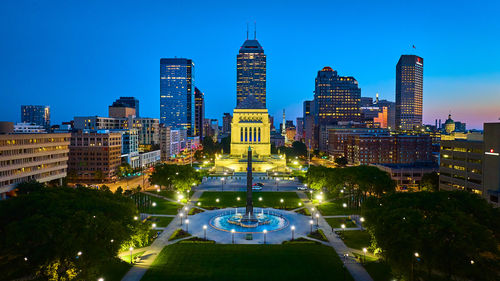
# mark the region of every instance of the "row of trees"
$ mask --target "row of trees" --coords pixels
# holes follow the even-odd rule
[[[176,190],[182,192],[190,190],[192,186],[200,183],[201,177],[199,173],[194,168],[189,165],[161,164],[155,166],[154,170],[149,178],[151,184],[158,185],[160,189],[165,188],[169,190]]]
[[[374,197],[368,198],[363,207],[364,216],[367,220],[365,224],[374,237],[374,241],[381,250],[381,254],[390,265],[394,272],[411,280],[413,267],[418,280],[431,280],[432,274],[445,275],[447,280],[498,280],[499,276],[498,268],[500,259],[498,246],[500,241],[500,210],[492,207],[482,197],[466,192],[448,192],[441,191],[435,192],[392,193],[379,198]]]
[[[395,189],[395,184],[388,173],[371,166],[362,165],[360,166],[341,168],[329,168],[322,166],[311,166],[306,173],[306,182],[310,188],[317,190],[321,190],[325,189],[329,192],[339,196],[343,195],[348,197],[348,203],[349,207],[359,207],[362,202],[370,195],[380,196],[385,193],[392,193]]]
[[[220,143],[213,140],[213,138],[209,137],[205,137],[202,141],[202,145],[203,149],[195,152],[194,157],[197,160],[201,160],[205,159],[202,157],[209,158],[213,158],[216,153],[224,153],[228,154],[230,151],[230,134],[229,136],[222,138]]]
[[[0,273],[0,280],[9,280],[22,277],[45,280],[97,280],[99,268],[108,263],[117,262],[117,252],[126,245],[139,245],[147,243],[150,226],[133,219],[139,214],[131,198],[110,192],[80,187],[76,188],[62,187],[46,187],[42,184],[32,182],[19,185],[18,196],[8,200],[0,201]]]

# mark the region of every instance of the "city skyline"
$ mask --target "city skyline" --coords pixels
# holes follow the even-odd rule
[[[360,23],[353,24],[340,12],[349,8],[343,4],[339,6],[337,12],[318,10],[310,6],[304,7],[303,14],[314,11],[313,16],[306,15],[303,22],[290,21],[287,17],[273,14],[281,7],[271,2],[262,13],[251,7],[237,16],[218,19],[217,4],[207,7],[202,3],[192,8],[196,22],[178,30],[168,29],[164,32],[167,36],[158,38],[157,33],[170,24],[187,22],[193,19],[175,15],[161,22],[154,20],[156,5],[142,7],[137,13],[128,2],[118,8],[123,16],[107,13],[114,5],[105,4],[97,11],[93,11],[93,3],[81,7],[75,3],[63,5],[59,8],[48,5],[17,5],[10,3],[3,9],[2,24],[11,28],[0,31],[6,43],[0,45],[2,52],[8,53],[2,75],[6,80],[0,85],[0,92],[7,93],[0,120],[20,122],[19,109],[22,104],[42,104],[51,106],[51,124],[72,120],[73,116],[106,115],[106,106],[121,96],[133,96],[141,101],[141,116],[159,118],[157,71],[158,58],[175,56],[192,59],[196,65],[196,85],[204,90],[206,101],[206,117],[221,119],[223,112],[230,112],[236,102],[236,68],[234,57],[245,38],[246,23],[257,21],[257,38],[265,49],[268,57],[267,70],[268,107],[272,116],[280,116],[284,107],[291,121],[302,114],[302,102],[313,98],[315,73],[327,65],[340,72],[357,78],[363,97],[374,97],[378,91],[381,99],[395,100],[395,66],[400,55],[413,53],[425,59],[423,102],[425,124],[434,124],[435,119],[445,120],[450,110],[455,120],[467,123],[467,128],[482,128],[483,122],[497,121],[500,114],[498,110],[500,82],[500,72],[497,67],[500,57],[493,49],[496,44],[493,35],[500,25],[485,15],[475,17],[474,8],[458,2],[454,7],[441,3],[432,9],[426,9],[431,3],[423,2],[419,11],[426,21],[410,25],[411,32],[401,33],[406,28],[392,26],[400,19],[397,13],[403,10],[403,6],[384,4],[378,8],[367,2],[355,5],[366,18]],[[327,31],[337,25],[347,28],[342,41],[350,44],[340,44],[333,36],[318,41],[312,39],[319,33]],[[176,2],[170,5],[156,4],[170,10],[181,10],[188,7]],[[495,10],[496,3],[487,3],[480,8],[485,13]],[[458,21],[459,15],[465,15],[475,23],[471,26]],[[228,5],[224,13],[229,14],[240,7]],[[22,23],[14,20],[21,14],[26,15],[27,21]],[[86,97],[74,104],[67,96]],[[395,19],[375,21],[395,12]],[[196,42],[217,42],[217,49],[211,44],[192,44]],[[67,9],[67,16],[58,13],[60,9]],[[137,15],[139,20],[130,20],[130,15]],[[124,61],[124,57],[132,54],[134,58]],[[374,27],[366,28],[368,22],[373,22]],[[440,19],[443,9],[449,11]],[[290,16],[299,15],[294,9]],[[307,56],[298,60],[298,54]],[[63,20],[65,27],[58,26]],[[379,32],[375,35],[370,34],[375,30]]]

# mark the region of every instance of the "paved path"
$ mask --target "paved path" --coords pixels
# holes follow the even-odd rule
[[[350,216],[347,215],[333,215],[329,216],[323,216],[323,218],[345,218]]]
[[[175,243],[178,240],[171,241],[167,241],[173,232],[179,228],[180,222],[180,217],[176,216],[155,241],[151,245],[141,257],[141,262],[134,265],[127,273],[122,279],[122,281],[140,281],[143,276],[154,261],[163,248],[169,244]],[[189,208],[194,207],[191,202],[196,202],[199,198],[203,192],[201,191],[196,191],[191,198],[190,202],[185,205]],[[153,195],[151,192],[147,194]],[[156,196],[163,198],[163,196]]]
[[[329,239],[329,244],[337,253],[341,259],[355,281],[374,281],[362,265],[355,260],[353,255],[351,249],[347,247],[339,237],[333,232],[332,232],[331,228],[324,218],[324,217],[320,215],[319,220],[319,226],[323,231],[325,235]],[[308,197],[305,193],[301,192],[297,192],[298,196],[304,201],[306,207],[312,208],[313,206]]]

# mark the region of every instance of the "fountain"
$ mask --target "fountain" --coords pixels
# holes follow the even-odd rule
[[[238,213],[238,207],[233,214],[230,210],[229,213],[222,213],[213,218],[210,222],[211,226],[217,229],[225,231],[235,230],[236,232],[257,233],[266,230],[267,232],[280,230],[288,226],[288,221],[280,213],[267,209],[267,215],[262,207],[259,214],[255,214],[254,211],[252,193],[252,150],[250,146],[248,150],[247,172],[246,207],[244,212]]]

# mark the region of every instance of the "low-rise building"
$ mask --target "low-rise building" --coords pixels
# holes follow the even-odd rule
[[[68,176],[72,181],[79,182],[108,182],[117,179],[117,170],[121,163],[122,138],[121,133],[102,130],[104,131],[78,131],[71,134],[71,142],[69,146]]]
[[[68,146],[70,142],[70,134],[66,133],[61,133],[49,134],[45,133],[27,134],[14,134],[12,130],[8,128],[8,131],[0,130],[0,198],[5,199],[6,197],[14,194],[14,189],[18,183],[35,180],[42,183],[57,180],[61,185],[62,178],[66,177],[68,165]]]
[[[414,162],[416,163],[395,164],[391,163],[383,164],[371,164],[374,166],[383,171],[387,172],[391,177],[391,179],[395,181],[397,189],[401,191],[404,190],[414,189],[418,189],[421,180],[423,175],[439,171],[439,166],[434,162]]]
[[[155,165],[156,163],[160,162],[161,158],[161,151],[159,150],[153,150],[153,151],[141,153],[139,154],[140,164],[142,168],[150,167]]]

